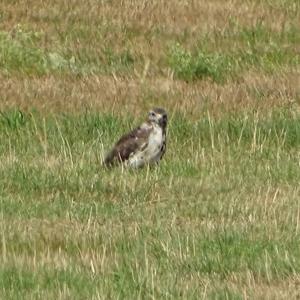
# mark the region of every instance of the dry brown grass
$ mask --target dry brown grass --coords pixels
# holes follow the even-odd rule
[[[69,24],[75,22],[79,25],[84,23],[94,27],[101,24],[110,23],[119,28],[126,26],[136,29],[151,30],[157,26],[163,28],[166,33],[174,34],[174,32],[181,34],[185,29],[192,33],[207,32],[216,29],[223,30],[228,24],[229,19],[236,19],[239,24],[247,26],[255,25],[258,21],[262,21],[273,29],[279,31],[284,27],[297,20],[299,4],[295,1],[282,1],[278,0],[272,1],[250,0],[246,1],[236,0],[229,0],[197,1],[193,0],[181,1],[175,1],[157,0],[149,2],[144,0],[140,1],[136,0],[122,1],[99,1],[91,0],[84,3],[78,0],[66,1],[52,1],[48,0],[41,3],[35,0],[21,1],[8,1],[2,1],[1,9],[4,13],[4,19],[3,26],[9,29],[19,23],[31,24],[50,33],[54,29],[54,25],[62,25],[62,28],[68,27]],[[287,19],[288,14],[293,15],[294,19]],[[53,20],[58,21],[58,24],[53,24]]]
[[[291,107],[297,108],[300,100],[300,75],[296,72],[289,72],[271,75],[251,73],[246,74],[241,82],[231,82],[221,85],[208,81],[188,83],[170,78],[147,78],[143,81],[137,78],[114,78],[106,76],[91,76],[83,78],[48,76],[40,78],[17,77],[11,78],[1,77],[2,84],[0,109],[19,107],[21,109],[28,110],[35,108],[44,112],[51,112],[68,111],[79,112],[86,109],[94,109],[100,112],[113,112],[126,115],[128,111],[140,113],[155,105],[163,106],[172,111],[178,110],[187,114],[198,116],[202,113],[208,111],[214,116],[225,112],[233,113],[251,111],[266,113],[270,108]]]
[[[143,110],[153,105],[162,105],[169,109],[173,108],[188,112],[201,112],[208,109],[215,112],[219,110],[238,111],[245,109],[267,110],[271,107],[283,107],[299,101],[299,70],[281,69],[275,74],[263,74],[248,70],[239,81],[231,80],[222,86],[206,80],[188,84],[183,81],[173,80],[172,75],[166,66],[158,67],[170,41],[181,40],[187,48],[194,45],[203,34],[217,33],[222,35],[229,27],[232,19],[239,28],[254,26],[260,22],[272,31],[279,32],[299,23],[299,8],[296,1],[222,1],[218,0],[210,1],[97,1],[91,0],[84,3],[80,1],[43,1],[33,1],[1,1],[0,9],[3,13],[1,28],[7,31],[13,31],[17,23],[36,31],[43,31],[40,47],[53,49],[64,47],[76,52],[86,48],[92,56],[102,56],[100,48],[104,46],[112,47],[117,52],[124,48],[130,48],[135,57],[139,57],[133,71],[124,76],[93,76],[83,77],[49,75],[25,77],[17,75],[1,76],[0,109],[17,106],[23,109],[34,108],[45,111],[80,111],[86,107],[104,111],[114,111]],[[150,65],[143,75],[149,59]],[[233,45],[229,43],[225,47],[229,48]],[[213,47],[220,48],[217,43]]]

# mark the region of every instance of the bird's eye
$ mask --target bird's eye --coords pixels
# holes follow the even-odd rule
[[[155,115],[155,113],[154,112],[150,112],[150,116],[154,117]]]

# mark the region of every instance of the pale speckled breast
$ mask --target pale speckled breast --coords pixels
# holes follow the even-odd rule
[[[138,152],[133,155],[129,158],[128,162],[129,166],[134,167],[141,167],[146,164],[151,164],[159,161],[162,155],[162,152],[163,146],[165,142],[165,136],[163,133],[162,128],[158,126],[153,126],[153,130],[149,136],[148,143],[147,147],[141,151]]]
[[[147,150],[148,158],[150,162],[154,162],[159,161],[162,154],[162,151],[161,151],[165,138],[163,134],[162,128],[158,126],[155,126],[153,132],[150,134],[148,146],[146,150]]]

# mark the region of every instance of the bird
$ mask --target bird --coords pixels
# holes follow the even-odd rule
[[[153,108],[148,113],[146,121],[136,128],[121,137],[105,157],[104,161],[104,165],[108,167],[114,166],[118,164],[122,164],[131,168],[141,168],[147,165],[151,165],[158,164],[166,152],[166,135],[168,118],[166,110],[162,108]]]

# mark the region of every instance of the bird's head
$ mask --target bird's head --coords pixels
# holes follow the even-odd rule
[[[166,128],[167,124],[167,115],[166,111],[162,108],[154,108],[148,112],[148,118],[149,122],[157,124],[163,128]]]

